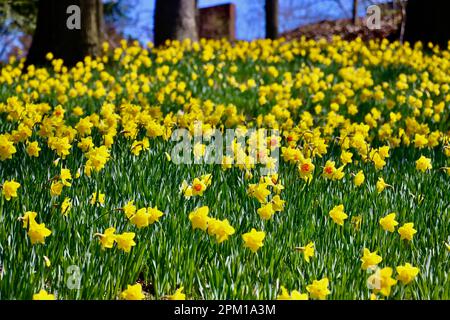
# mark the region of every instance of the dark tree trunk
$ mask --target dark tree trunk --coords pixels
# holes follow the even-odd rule
[[[194,41],[198,41],[198,33],[196,21],[197,9],[196,4],[197,0],[156,0],[154,16],[154,41],[156,46],[164,44],[166,40],[179,40],[190,39]]]
[[[102,0],[81,0],[82,24],[82,29],[81,27],[82,35],[82,43],[83,51],[84,55],[94,56],[94,57],[99,55],[101,51],[101,45],[103,41],[103,34],[104,30],[103,25],[103,7]]]
[[[358,0],[353,0],[352,15],[352,19],[353,25],[356,25],[357,24],[358,10]]]
[[[27,57],[26,65],[42,65],[48,63],[45,57],[48,52],[53,53],[55,57],[63,59],[65,65],[72,66],[83,59],[86,55],[97,56],[100,52],[103,35],[103,7],[102,0],[39,0],[38,7],[38,13],[36,29],[33,37],[32,44]],[[69,29],[66,22],[73,13],[67,13],[67,8],[72,5],[77,5],[81,9],[80,24],[80,29]]]
[[[448,17],[447,1],[437,2],[438,1],[408,0],[406,8],[406,20],[403,40],[412,43],[420,40],[426,46],[428,42],[432,42],[433,44],[437,44],[442,48],[447,48],[447,43],[450,38],[450,23]]]
[[[265,0],[265,9],[266,31],[266,38],[272,39],[276,39],[278,36],[278,0]]]

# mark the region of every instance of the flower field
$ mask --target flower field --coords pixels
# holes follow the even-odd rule
[[[120,48],[103,47],[105,55],[95,59],[87,58],[70,69],[49,52],[50,68],[24,67],[24,61],[12,58],[0,70],[0,299],[450,299],[450,190],[450,52],[436,47],[374,41],[364,43],[359,40],[348,42],[335,37],[331,42],[300,39],[290,42],[263,40],[231,44],[225,41],[173,42],[159,49],[123,42]],[[219,161],[207,161],[213,135],[228,132],[235,133]],[[177,132],[186,132],[188,148],[182,161],[177,160]]]

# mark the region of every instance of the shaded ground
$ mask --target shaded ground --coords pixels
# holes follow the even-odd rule
[[[381,24],[381,28],[377,30],[370,30],[366,25],[366,18],[358,18],[356,25],[353,24],[351,19],[342,19],[329,21],[327,20],[320,21],[316,23],[305,25],[293,30],[280,34],[288,40],[303,37],[304,36],[308,39],[316,39],[325,38],[329,40],[335,35],[339,35],[346,40],[352,40],[358,37],[362,38],[365,41],[372,39],[381,39],[386,38],[391,41],[399,39],[401,26],[402,17],[400,12],[393,12],[387,15],[382,13]]]

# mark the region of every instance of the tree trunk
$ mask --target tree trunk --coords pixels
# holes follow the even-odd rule
[[[265,9],[266,31],[266,38],[272,39],[276,39],[278,36],[278,0],[265,0]]]
[[[196,29],[198,40],[200,37],[200,11],[198,5],[198,0],[195,0],[194,7],[195,5],[195,19]]]
[[[447,43],[450,38],[450,29],[448,25],[448,20],[447,16],[448,11],[443,4],[431,1],[415,0],[408,0],[406,8],[406,19],[404,36],[404,40],[413,43],[420,40],[425,46],[430,42],[437,44],[442,48],[447,48]]]
[[[101,45],[103,41],[103,7],[102,0],[81,0],[82,26],[86,26],[81,28],[82,34],[81,40],[82,40],[83,55],[95,56],[99,55],[101,51]]]
[[[164,44],[166,40],[179,40],[190,39],[194,41],[198,41],[198,33],[196,21],[197,8],[196,5],[197,0],[156,0],[154,16],[154,41],[156,46]]]
[[[353,25],[356,25],[357,24],[358,10],[358,0],[353,0],[352,15],[352,19]]]
[[[100,52],[103,35],[103,7],[102,0],[39,0],[38,7],[38,13],[36,29],[33,37],[32,44],[27,57],[26,65],[43,65],[49,62],[45,58],[47,53],[51,52],[57,58],[63,59],[65,65],[72,66],[83,59],[86,55],[93,56],[97,56]],[[67,13],[67,8],[72,5],[77,5],[80,9],[80,29],[69,29],[68,25],[68,21],[74,12]]]

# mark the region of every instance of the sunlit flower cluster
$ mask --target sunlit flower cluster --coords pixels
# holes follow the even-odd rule
[[[264,40],[230,43],[225,40],[173,41],[160,48],[124,41],[115,49],[104,43],[102,56],[87,57],[70,69],[50,52],[47,56],[50,67],[25,66],[24,60],[13,57],[0,70],[0,248],[4,249],[0,266],[0,292],[5,292],[5,298],[63,299],[79,297],[135,300],[147,299],[248,298],[299,300],[311,299],[450,298],[445,269],[450,249],[448,186],[450,175],[450,54],[447,48],[383,41],[345,41],[335,36],[332,40]],[[65,269],[76,264],[84,272],[78,297],[62,288]],[[176,163],[173,151],[182,128],[191,144],[189,163]],[[219,162],[208,162],[210,142],[226,136],[227,129],[234,131]]]

